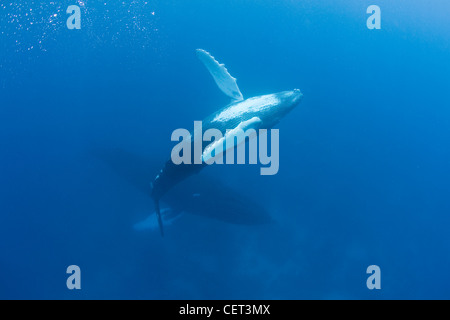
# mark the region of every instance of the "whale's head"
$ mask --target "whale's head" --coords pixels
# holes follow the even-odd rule
[[[265,118],[266,125],[270,127],[274,125],[279,122],[282,118],[299,104],[302,99],[303,95],[299,89],[293,89],[295,90],[281,92],[271,95],[271,96],[275,102],[271,107],[268,113],[264,118]]]
[[[286,91],[279,93],[280,104],[279,107],[286,110],[282,110],[288,112],[294,108],[299,104],[302,99],[303,95],[299,89],[295,89],[290,91]]]

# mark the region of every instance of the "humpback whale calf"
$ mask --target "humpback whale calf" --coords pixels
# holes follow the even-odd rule
[[[274,126],[301,101],[303,95],[299,89],[250,98],[245,100],[238,86],[235,78],[231,76],[223,64],[221,64],[208,52],[201,49],[197,49],[197,56],[201,60],[212,76],[221,91],[232,99],[231,103],[203,120],[202,125],[202,130],[215,129],[221,131],[226,138],[228,132],[238,128],[244,131],[247,129],[270,129]],[[164,235],[163,224],[160,209],[160,199],[171,189],[176,185],[190,176],[198,172],[207,165],[203,160],[211,158],[212,147],[207,145],[202,148],[200,163],[195,159],[189,164],[182,163],[176,165],[170,158],[165,164],[151,184],[152,188],[151,195],[154,201],[159,228],[162,236]],[[191,143],[194,144],[194,135],[191,134]]]

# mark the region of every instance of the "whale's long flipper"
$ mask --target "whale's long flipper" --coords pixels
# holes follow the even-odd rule
[[[246,138],[251,139],[257,135],[256,131],[258,127],[263,121],[258,117],[254,117],[246,121],[241,122],[238,126],[231,130],[227,131],[225,136],[207,146],[202,154],[202,160],[207,163],[211,163],[209,162],[215,159],[211,159],[219,155],[228,150],[236,147],[242,143],[245,142]],[[248,131],[249,129],[253,129],[253,131]]]
[[[206,51],[201,49],[197,49],[197,54],[199,58],[203,63],[211,74],[219,88],[228,96],[237,101],[241,101],[244,99],[242,94],[240,91],[235,78],[230,75],[224,64],[220,64],[210,53]]]

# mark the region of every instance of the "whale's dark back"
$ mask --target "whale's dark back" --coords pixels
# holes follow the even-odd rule
[[[173,187],[190,176],[199,172],[207,164],[183,164],[175,165],[170,158],[166,163],[152,183],[152,199],[159,200],[163,196]]]

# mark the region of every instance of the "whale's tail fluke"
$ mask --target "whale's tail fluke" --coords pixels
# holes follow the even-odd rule
[[[155,205],[155,209],[162,237],[164,233],[159,201],[169,190],[180,182],[184,180],[188,177],[199,171],[208,164],[203,163],[199,165],[181,164],[177,165],[172,162],[172,160],[168,160],[164,166],[159,172],[155,178],[153,182],[150,183],[151,191],[151,197],[154,201]]]
[[[159,199],[156,199],[155,197],[154,201],[155,205],[155,209],[158,221],[158,223],[160,231],[162,237],[164,237],[164,231],[162,219],[160,209]]]

